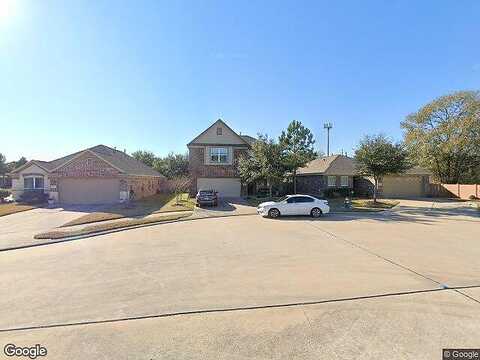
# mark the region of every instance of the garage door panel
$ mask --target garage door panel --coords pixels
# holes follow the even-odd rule
[[[119,198],[119,179],[96,179],[66,178],[60,180],[58,185],[59,189],[59,199],[61,203],[70,204],[106,204],[118,202]]]
[[[387,196],[396,197],[414,197],[423,195],[423,190],[422,179],[419,177],[400,176],[396,177],[385,177],[383,180],[383,195],[389,197]]]
[[[218,191],[218,195],[222,197],[239,197],[241,194],[241,184],[240,179],[230,178],[197,178],[197,191],[201,189],[212,189]]]

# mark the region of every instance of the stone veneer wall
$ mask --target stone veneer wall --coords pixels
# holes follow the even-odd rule
[[[326,177],[322,175],[312,175],[308,176],[297,176],[296,180],[297,188],[297,193],[303,194],[318,195],[322,195],[323,191],[326,187]]]

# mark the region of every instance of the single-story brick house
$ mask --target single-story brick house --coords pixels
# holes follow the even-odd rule
[[[373,194],[373,179],[365,176],[358,175],[356,164],[354,159],[341,155],[333,155],[326,157],[322,157],[314,160],[307,164],[307,166],[298,170],[297,181],[297,192],[319,196],[323,196],[328,189],[348,189],[353,190],[355,194]],[[402,174],[398,174],[385,176],[380,180],[378,192],[379,196],[396,198],[407,197],[420,197],[427,196],[431,193],[429,187],[431,172],[419,167],[413,167]]]
[[[245,184],[242,184],[237,167],[239,158],[243,154],[249,151],[254,138],[246,135],[240,135],[233,131],[223,120],[219,119],[187,144],[189,152],[189,171],[192,179],[190,191],[190,195],[195,195],[199,189],[212,189],[218,191],[219,196],[224,197],[238,197],[245,193]]]
[[[305,167],[298,169],[297,174],[297,193],[309,194],[319,196],[323,196],[327,189],[353,189],[354,183],[354,177],[357,174],[354,160],[346,156],[340,155],[331,155],[333,156],[321,157],[316,159],[308,163]]]
[[[32,160],[11,172],[13,197],[17,199],[26,191],[42,191],[48,194],[51,200],[64,204],[102,204],[115,203],[128,200],[130,192],[133,191],[136,200],[159,192],[164,181],[164,177],[153,169],[123,152],[103,145],[99,145],[52,161],[46,161]]]

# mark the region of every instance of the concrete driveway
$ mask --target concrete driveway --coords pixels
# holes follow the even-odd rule
[[[237,197],[235,198],[218,198],[218,206],[210,206],[196,207],[194,213],[194,217],[199,217],[203,218],[210,217],[226,216],[233,215],[241,215],[256,214],[256,208],[248,204],[248,203],[245,199]]]
[[[2,295],[0,299],[0,343],[41,344],[49,348],[49,359],[191,359],[196,358],[257,359],[439,359],[443,347],[477,347],[480,336],[480,246],[477,237],[480,221],[475,216],[434,216],[406,213],[378,214],[356,218],[349,215],[328,216],[316,221],[309,218],[267,219],[256,216],[229,217],[168,224],[118,233],[77,241],[0,253]]]
[[[50,208],[39,208],[27,211],[0,217],[0,250],[9,247],[31,244],[34,235],[62,225],[67,222],[88,213],[90,209],[83,207],[72,207],[67,210],[60,208],[48,209]]]

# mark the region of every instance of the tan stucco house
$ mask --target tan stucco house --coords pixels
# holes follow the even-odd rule
[[[251,144],[255,139],[246,135],[239,135],[233,130],[223,121],[219,119],[191,141],[187,145],[189,152],[189,169],[192,179],[190,193],[193,196],[199,189],[212,189],[218,191],[218,195],[224,197],[239,197],[245,190],[238,172],[238,161],[241,154],[246,152],[251,148]]]
[[[12,172],[12,193],[16,200],[26,191],[42,191],[48,194],[53,201],[64,204],[102,204],[115,203],[128,200],[130,192],[133,191],[136,200],[154,194],[162,188],[164,177],[156,171],[139,161],[133,158],[124,152],[103,145],[99,145],[50,161],[32,160]]]

